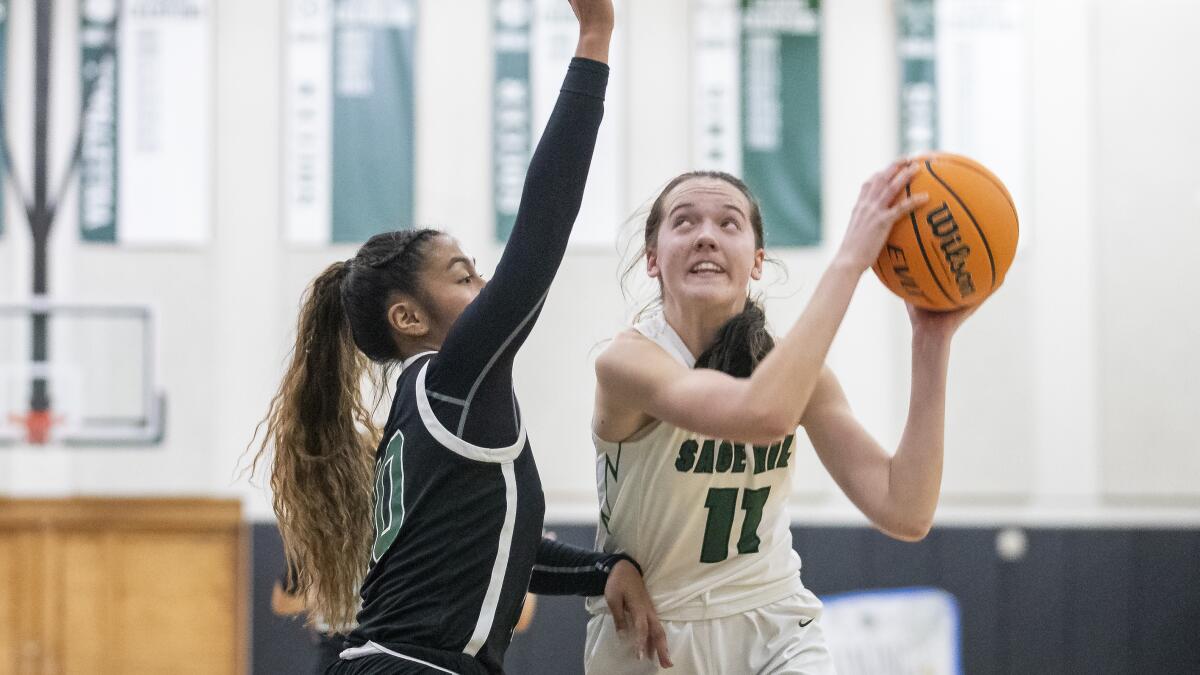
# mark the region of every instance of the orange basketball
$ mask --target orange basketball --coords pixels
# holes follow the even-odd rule
[[[922,168],[905,188],[907,194],[927,193],[930,199],[913,213],[897,221],[873,269],[882,282],[894,293],[917,306],[934,310],[950,310],[973,305],[983,301],[1002,284],[1015,255],[1018,238],[1018,218],[1011,196],[1001,181],[985,167],[963,156],[939,152],[913,158]]]

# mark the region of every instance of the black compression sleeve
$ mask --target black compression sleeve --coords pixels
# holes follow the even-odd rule
[[[610,554],[583,549],[549,539],[543,538],[539,546],[529,588],[532,593],[544,595],[571,595],[594,596],[603,595],[609,574],[619,561],[628,560],[642,571],[631,558],[623,554]]]
[[[496,424],[499,413],[508,408],[506,418],[514,417],[511,378],[512,359],[531,329],[565,253],[567,243],[580,206],[603,111],[603,100],[608,78],[608,65],[576,57],[571,63],[555,107],[529,165],[515,225],[492,279],[453,325],[437,356],[431,360],[426,376],[426,390],[434,395],[434,411],[447,429],[471,442],[492,447],[512,442],[516,436],[516,424]],[[476,416],[474,405],[480,399],[487,399],[480,412],[490,420],[487,424],[468,425],[468,415]]]

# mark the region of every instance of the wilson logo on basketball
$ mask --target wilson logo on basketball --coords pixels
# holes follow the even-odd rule
[[[927,214],[926,221],[935,237],[940,240],[940,246],[950,270],[954,275],[961,297],[966,298],[975,292],[974,282],[967,268],[967,260],[970,254],[970,249],[961,239],[959,227],[948,205],[943,201],[942,206]]]

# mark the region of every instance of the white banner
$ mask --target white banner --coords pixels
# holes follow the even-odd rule
[[[288,242],[304,244],[326,244],[331,240],[332,186],[332,163],[331,158],[333,119],[332,0],[312,0],[308,2],[288,2],[285,38],[285,90],[283,96],[284,208]]]
[[[742,173],[741,117],[740,104],[741,29],[739,0],[699,0],[693,13],[693,70],[694,74],[692,143],[693,165],[699,168],[723,171],[735,175]]]
[[[203,245],[211,237],[213,114],[212,47],[212,3],[208,0],[177,0],[168,4],[153,0],[125,0],[117,17],[113,0],[85,0],[82,6],[81,47],[81,80],[86,91],[90,80],[95,90],[84,113],[81,177],[80,224],[82,237],[87,241],[153,245]],[[117,37],[115,56],[105,48],[115,25]]]
[[[938,150],[966,155],[984,164],[1005,183],[1019,207],[1028,191],[1029,112],[1031,89],[1027,60],[1027,27],[1024,14],[1024,0],[902,0],[900,4],[900,32],[902,149],[906,154]]]
[[[512,57],[523,48],[521,33],[528,29],[528,56],[532,111],[530,152],[535,147],[558,97],[560,87],[577,43],[578,23],[569,4],[561,0],[495,0],[498,27],[495,46],[497,60],[506,59],[503,89],[497,90],[494,132],[507,134],[515,142],[519,140],[505,121],[519,111],[521,101],[517,99],[521,74]],[[611,75],[606,95],[605,114],[594,153],[581,209],[570,239],[572,246],[593,247],[612,247],[626,215],[623,184],[621,142],[624,137],[621,52],[619,48],[622,33],[619,22],[612,40]],[[509,152],[504,152],[506,162],[496,162],[493,171],[497,219],[496,230],[498,239],[506,240],[515,212],[516,177],[510,169],[518,159]],[[527,154],[520,165],[521,182],[529,160]],[[511,99],[515,105],[501,110],[501,104]],[[620,16],[621,1],[617,0],[617,15]],[[523,19],[528,11],[531,21]],[[497,145],[497,153],[505,150]]]

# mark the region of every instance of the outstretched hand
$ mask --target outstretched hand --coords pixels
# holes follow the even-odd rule
[[[638,659],[656,656],[661,668],[671,668],[673,664],[670,659],[664,630],[659,620],[641,575],[634,565],[623,559],[612,568],[605,589],[605,597],[619,635],[624,639],[632,641]]]

